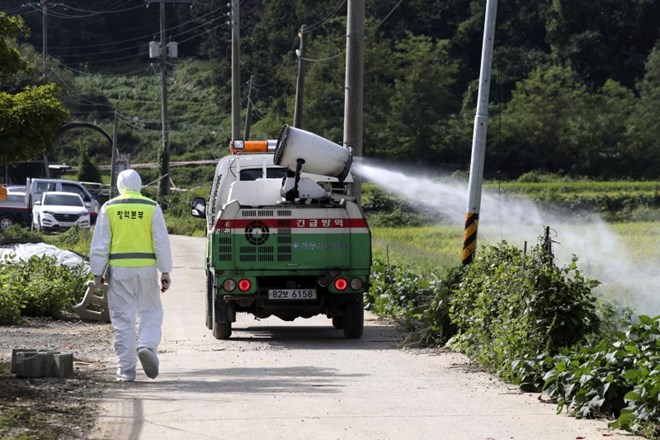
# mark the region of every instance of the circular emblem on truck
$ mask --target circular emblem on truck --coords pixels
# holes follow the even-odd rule
[[[248,242],[253,245],[258,246],[264,244],[268,240],[269,234],[269,230],[267,225],[259,221],[254,221],[249,224],[245,229],[245,236]]]

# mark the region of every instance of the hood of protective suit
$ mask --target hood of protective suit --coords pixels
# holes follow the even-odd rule
[[[130,191],[139,192],[141,191],[142,183],[141,178],[135,170],[129,169],[130,170],[125,170],[120,173],[117,178],[117,188],[120,194]]]

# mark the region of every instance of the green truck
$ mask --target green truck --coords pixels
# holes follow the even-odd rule
[[[238,312],[249,313],[258,318],[276,316],[285,321],[325,314],[335,328],[342,329],[347,338],[362,337],[364,322],[363,296],[369,285],[371,258],[371,240],[370,231],[361,209],[352,195],[351,158],[350,150],[298,129],[286,126],[277,141],[232,141],[229,153],[218,162],[209,199],[195,198],[192,202],[192,216],[207,219],[206,267],[206,324],[216,339],[229,339]]]

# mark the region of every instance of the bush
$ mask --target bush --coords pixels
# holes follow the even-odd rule
[[[10,227],[5,229],[0,229],[0,245],[6,245],[20,243],[38,243],[43,242],[41,234],[34,232],[19,225],[14,224]]]
[[[82,265],[74,267],[58,265],[55,258],[46,256],[42,257],[33,256],[29,260],[18,262],[6,259],[0,263],[0,324],[15,324],[20,322],[21,316],[45,316],[59,318],[64,310],[81,300],[84,294],[84,285],[90,277]]]
[[[545,248],[538,246],[528,255],[504,242],[499,246],[492,246],[480,253],[466,271],[463,281],[452,297],[450,315],[459,332],[449,343],[452,348],[465,353],[489,370],[496,372],[505,379],[519,384],[522,379],[517,362],[535,357],[540,353],[557,354],[562,347],[569,347],[583,340],[585,336],[598,330],[599,321],[591,289],[598,283],[584,279],[577,269],[576,257],[568,267],[560,268],[553,265]],[[523,379],[529,380],[527,373]]]
[[[380,260],[374,260],[370,283],[371,287],[366,297],[366,303],[377,315],[398,319],[403,322],[405,328],[415,330],[407,337],[406,344],[411,344],[427,346],[435,346],[444,344],[457,330],[449,318],[449,302],[453,288],[462,277],[462,267],[451,270],[446,280],[442,280],[431,274],[430,280],[402,269],[395,266],[388,266]]]

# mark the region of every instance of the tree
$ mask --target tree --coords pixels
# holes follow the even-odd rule
[[[409,35],[397,44],[393,56],[397,68],[389,104],[389,122],[386,127],[388,144],[387,151],[391,157],[416,161],[427,161],[431,159],[442,159],[442,154],[445,147],[444,137],[448,118],[459,109],[458,100],[454,95],[452,88],[456,80],[457,66],[448,56],[448,40],[435,41],[429,37]]]
[[[637,106],[628,121],[629,132],[632,142],[630,153],[631,158],[630,171],[633,175],[650,178],[658,178],[660,174],[660,120],[658,116],[660,112],[660,39],[650,54],[646,62],[646,73],[638,85],[640,96]]]
[[[44,154],[48,145],[54,137],[54,129],[67,119],[67,113],[57,96],[60,88],[53,84],[38,86],[28,86],[23,91],[13,94],[0,90],[0,162],[11,162],[34,159]],[[4,80],[15,73],[29,69],[27,64],[18,51],[12,44],[18,36],[28,32],[20,18],[10,17],[0,11],[0,80]]]
[[[649,53],[660,34],[657,24],[660,19],[660,1],[630,0],[626,1],[614,0],[553,0],[548,13],[547,27],[548,39],[555,61],[562,64],[569,63],[582,80],[594,89],[600,87],[609,79],[614,79],[628,87],[633,87],[636,79],[642,76],[644,67],[644,58]]]
[[[576,120],[584,117],[587,93],[586,87],[577,81],[574,73],[569,67],[550,66],[536,68],[528,78],[517,84],[510,102],[506,105],[502,118],[502,137],[496,150],[497,157],[489,163],[499,163],[503,172],[513,177],[534,169],[543,169],[553,172],[569,172],[576,162],[575,152],[574,131],[577,126]]]
[[[102,177],[101,173],[99,169],[94,162],[90,158],[88,149],[85,145],[81,144],[79,146],[79,160],[78,181],[85,182],[91,182],[102,183]]]

